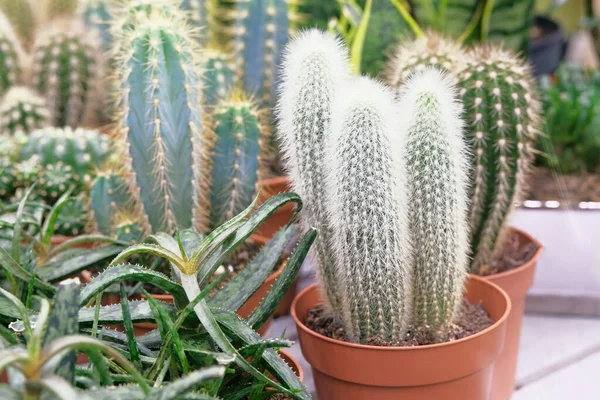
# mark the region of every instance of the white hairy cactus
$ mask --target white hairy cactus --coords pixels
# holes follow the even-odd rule
[[[325,187],[323,158],[325,147],[325,139],[331,128],[331,109],[338,90],[346,84],[349,78],[348,55],[343,43],[332,35],[315,30],[300,33],[288,47],[284,56],[282,88],[278,106],[279,125],[278,129],[286,164],[293,190],[301,196],[304,202],[304,206],[302,218],[304,226],[316,228],[319,235],[315,246],[318,260],[318,281],[322,283],[321,288],[334,310],[339,308],[339,294],[336,287],[337,281],[333,269],[331,250],[328,245],[329,231],[325,208]]]
[[[398,132],[398,108],[391,91],[381,84],[368,78],[356,78],[350,85],[340,90],[334,108],[331,134],[327,141],[325,163],[326,171],[327,209],[333,233],[330,242],[333,248],[338,280],[332,283],[343,295],[341,312],[346,331],[353,340],[362,343],[375,336],[396,341],[402,338],[411,320],[413,283],[408,221],[408,209],[404,150],[406,146],[404,132]]]
[[[400,125],[407,139],[406,164],[408,169],[409,207],[409,216],[414,258],[414,323],[418,326],[428,326],[434,329],[451,323],[460,306],[463,286],[468,267],[467,184],[468,159],[463,139],[462,106],[456,99],[456,90],[450,78],[436,69],[428,68],[409,77],[400,95],[400,107],[404,120]]]

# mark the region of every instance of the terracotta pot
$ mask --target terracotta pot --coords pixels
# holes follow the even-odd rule
[[[286,204],[273,213],[258,229],[256,232],[257,235],[262,236],[268,239],[272,238],[274,234],[289,222],[293,214],[294,208],[294,204]],[[268,199],[277,194],[289,192],[288,179],[284,176],[263,180],[259,182],[261,190],[258,204],[261,205]]]
[[[518,235],[521,246],[534,242],[539,247],[532,258],[523,265],[509,271],[485,277],[485,279],[497,285],[506,292],[512,302],[512,308],[507,321],[506,334],[504,347],[496,362],[491,398],[493,400],[506,400],[510,398],[515,388],[516,372],[522,323],[524,312],[526,295],[533,283],[536,265],[538,259],[543,249],[543,245],[526,233],[515,228],[509,228]]]
[[[296,295],[298,283],[298,277],[292,283],[288,289],[288,290],[277,308],[274,313],[274,317],[278,317],[285,316],[289,315],[291,310],[291,306]]]
[[[298,377],[301,382],[304,382],[304,373],[302,368],[299,362],[285,350],[280,348],[279,353],[282,359],[290,366],[293,371]]]
[[[481,303],[494,323],[489,328],[466,338],[441,344],[413,347],[382,347],[354,344],[328,338],[311,330],[304,325],[309,310],[321,303],[321,297],[315,284],[302,291],[294,301],[291,312],[296,324],[303,355],[312,366],[316,390],[320,399],[335,400],[437,400],[441,399],[484,400],[489,398],[495,361],[501,351],[504,339],[507,318],[510,311],[510,299],[500,288],[481,278],[472,276],[467,279],[465,298],[472,303]]]

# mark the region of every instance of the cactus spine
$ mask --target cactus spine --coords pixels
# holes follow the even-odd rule
[[[463,285],[467,270],[468,235],[467,216],[467,176],[468,164],[462,128],[463,123],[461,119],[462,106],[455,100],[457,93],[451,79],[435,69],[430,68],[409,77],[400,95],[401,99],[400,108],[406,115],[406,121],[404,126],[407,143],[406,148],[407,181],[410,194],[409,201],[409,223],[413,245],[415,273],[414,288],[414,325],[419,326],[428,326],[435,330],[452,322],[461,304]]]
[[[208,224],[208,229],[214,229],[241,212],[251,204],[257,190],[259,180],[266,175],[266,158],[268,153],[267,144],[270,138],[268,133],[261,121],[264,113],[241,94],[235,93],[232,97],[218,104],[212,117],[214,124],[214,132],[207,133],[202,158],[206,163],[203,169],[206,175],[202,176],[202,184],[209,190],[204,190],[202,204],[211,204],[211,209]]]
[[[328,189],[326,202],[332,233],[330,242],[333,248],[338,281],[328,283],[344,295],[341,313],[346,329],[353,341],[364,342],[376,336],[389,340],[401,340],[411,319],[412,277],[407,211],[407,196],[404,161],[401,150],[405,145],[403,135],[398,135],[398,118],[393,94],[381,85],[367,78],[359,78],[338,93],[333,113],[331,134],[326,143],[325,164],[326,170],[325,185]]]
[[[340,308],[340,297],[336,285],[338,281],[334,270],[332,254],[328,245],[330,229],[326,221],[324,170],[323,155],[325,148],[325,140],[331,129],[331,115],[333,103],[338,90],[345,85],[349,77],[348,57],[343,44],[332,36],[315,30],[311,30],[301,34],[290,44],[283,61],[283,73],[282,90],[278,106],[279,122],[278,131],[286,161],[286,167],[290,176],[293,190],[301,196],[304,202],[302,222],[307,229],[311,227],[317,229],[319,236],[315,247],[319,267],[317,271],[322,290],[334,311]]]
[[[466,57],[460,45],[438,33],[430,31],[423,37],[400,42],[395,49],[392,56],[388,62],[384,75],[388,84],[395,88],[401,87],[408,76],[415,71],[421,71],[428,67],[436,67],[451,73],[461,70],[466,62]]]
[[[10,136],[29,134],[35,130],[45,127],[49,124],[49,112],[47,108],[44,99],[25,87],[14,87],[4,97],[0,106],[0,132],[12,135]]]
[[[495,47],[484,46],[472,50],[467,67],[460,75],[462,100],[466,110],[465,116],[468,138],[473,156],[473,173],[471,187],[470,221],[472,228],[471,244],[473,251],[472,272],[479,272],[481,266],[490,263],[496,249],[501,247],[501,238],[507,217],[514,203],[521,199],[526,178],[533,160],[534,146],[540,122],[539,111],[540,107],[534,91],[534,84],[529,67],[514,54]]]
[[[97,117],[97,113],[101,104],[99,92],[103,71],[100,58],[100,50],[97,38],[92,34],[86,32],[82,24],[75,21],[60,21],[46,31],[40,33],[34,46],[33,83],[36,88],[46,99],[47,103],[50,107],[51,121],[54,126],[70,126],[74,128],[82,124],[89,124]]]
[[[232,90],[234,85],[234,73],[227,54],[214,50],[209,50],[206,55],[204,60],[203,87],[203,102],[205,106],[213,107],[221,100],[225,100]]]
[[[276,92],[279,78],[278,69],[281,62],[284,47],[287,43],[292,21],[296,19],[288,4],[288,0],[236,0],[236,6],[230,16],[233,21],[231,28],[232,35],[231,42],[235,68],[238,73],[237,78],[245,90],[270,104]]]
[[[22,77],[22,64],[24,57],[24,52],[10,24],[3,14],[0,11],[0,95],[2,95],[12,87],[17,85]]]
[[[29,0],[0,0],[0,10],[6,17],[14,29],[18,37],[27,49],[33,41],[33,35],[35,31],[35,17]],[[3,20],[2,22],[2,26],[7,26]]]
[[[123,40],[119,42],[120,47],[116,81],[120,86],[119,108],[121,112],[119,123],[125,145],[128,168],[127,181],[136,201],[138,210],[145,221],[144,230],[156,232],[187,228],[197,223],[199,202],[198,183],[201,168],[199,156],[202,130],[200,103],[201,91],[200,73],[193,42],[183,19],[178,16],[152,9],[149,16],[141,16],[133,26],[123,32]]]

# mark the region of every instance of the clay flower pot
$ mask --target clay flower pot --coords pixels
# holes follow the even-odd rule
[[[304,383],[304,373],[301,366],[298,361],[285,350],[280,348],[279,353],[281,357],[298,377],[301,382]]]
[[[257,229],[256,234],[269,239],[273,237],[275,233],[287,224],[293,215],[294,208],[294,204],[286,204],[278,209]],[[259,206],[267,200],[277,194],[289,192],[288,179],[285,175],[282,177],[270,178],[259,182],[260,188],[260,196],[258,202]]]
[[[509,298],[499,287],[479,277],[471,276],[467,280],[465,298],[472,304],[481,303],[494,323],[486,329],[469,337],[446,343],[414,347],[380,347],[349,343],[325,337],[309,329],[304,323],[309,310],[321,303],[321,297],[315,284],[302,291],[296,298],[292,306],[292,315],[296,324],[303,355],[312,366],[318,398],[330,400],[437,400],[442,399],[485,400],[489,398],[495,361],[501,352],[505,334],[506,322],[511,308]]]
[[[506,400],[510,398],[515,388],[516,371],[522,323],[524,312],[526,295],[533,283],[536,265],[538,259],[544,247],[528,234],[515,228],[509,228],[519,237],[519,241],[522,246],[528,243],[534,243],[538,246],[535,254],[528,262],[512,270],[484,277],[488,281],[497,285],[506,292],[512,302],[512,308],[507,321],[505,341],[503,350],[496,362],[491,398],[493,400]]]

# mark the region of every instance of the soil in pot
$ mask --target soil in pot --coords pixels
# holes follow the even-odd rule
[[[487,313],[481,304],[470,304],[464,300],[456,322],[448,329],[435,335],[426,329],[410,327],[404,340],[400,341],[388,341],[380,337],[375,337],[365,344],[375,346],[394,346],[398,347],[427,345],[448,342],[464,338],[476,333],[482,331],[493,324]],[[321,305],[309,310],[305,324],[310,329],[324,336],[334,339],[346,342],[350,342],[346,333],[340,321],[325,312],[325,308]]]
[[[489,265],[481,265],[478,275],[483,276],[489,276],[513,270],[524,265],[532,259],[537,253],[540,248],[539,243],[532,241],[523,241],[520,233],[515,230],[509,230],[506,234],[501,250],[497,254],[491,261]]]

